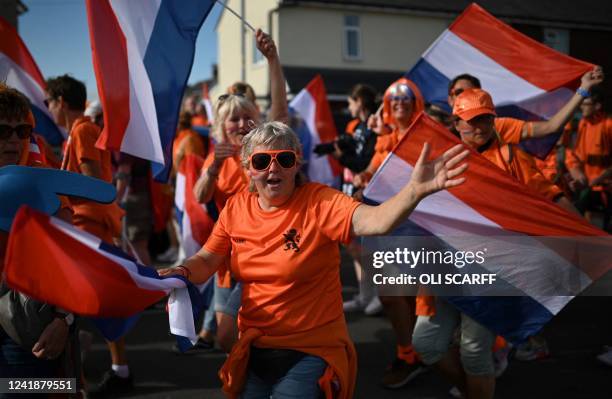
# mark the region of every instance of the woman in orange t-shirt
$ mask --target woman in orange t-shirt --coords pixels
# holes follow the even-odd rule
[[[464,178],[456,178],[467,168],[466,164],[457,167],[468,154],[459,144],[436,160],[428,161],[429,146],[425,146],[413,172],[412,179],[398,194],[379,206],[364,205],[336,190],[317,183],[303,183],[299,171],[302,161],[299,140],[293,131],[283,123],[269,122],[255,129],[243,139],[242,165],[250,179],[250,190],[234,195],[223,210],[210,238],[201,250],[179,267],[160,271],[161,276],[180,274],[195,283],[206,281],[229,255],[231,272],[242,284],[242,304],[238,318],[240,337],[220,372],[224,391],[231,397],[285,397],[284,392],[298,393],[303,398],[319,398],[322,390],[326,397],[352,398],[356,374],[356,354],[347,332],[342,306],[341,286],[339,276],[339,242],[348,242],[352,236],[386,234],[407,216],[426,195],[461,184]]]

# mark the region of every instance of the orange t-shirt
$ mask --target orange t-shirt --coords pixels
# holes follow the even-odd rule
[[[65,147],[62,169],[77,173],[82,174],[80,166],[86,160],[98,162],[101,173],[100,179],[112,183],[111,152],[96,148],[95,144],[101,132],[99,127],[91,122],[89,118],[83,117],[76,120],[73,125]],[[107,242],[112,242],[113,237],[119,236],[121,231],[121,218],[124,213],[116,203],[108,204],[101,204],[91,201],[85,200],[71,199],[74,213],[73,218],[73,224]]]
[[[248,189],[249,185],[249,180],[242,166],[240,156],[234,156],[225,159],[219,171],[219,175],[215,181],[213,197],[220,212],[229,198],[235,194]],[[203,165],[203,170],[204,170],[211,166],[214,160],[214,154],[212,151],[206,158]]]
[[[286,204],[271,212],[265,212],[260,208],[257,194],[246,191],[236,194],[226,204],[204,248],[208,251],[220,255],[231,256],[231,270],[236,279],[243,282],[242,303],[238,317],[238,325],[242,336],[227,362],[233,367],[246,368],[248,362],[236,363],[232,356],[244,356],[245,345],[240,340],[252,339],[255,346],[274,347],[302,350],[323,357],[336,374],[349,375],[347,368],[356,361],[351,359],[352,345],[345,329],[341,290],[339,242],[349,242],[353,213],[360,203],[338,191],[317,183],[308,183],[297,188]],[[345,378],[343,382],[345,393],[355,382]],[[318,342],[307,342],[305,336],[316,337]],[[259,331],[255,337],[251,335],[253,331]],[[285,336],[292,336],[288,343]],[[325,327],[330,329],[326,335]]]
[[[579,123],[577,139],[575,147],[575,153],[582,162],[585,174],[589,182],[601,175],[601,173],[612,165],[612,118],[606,117],[603,113],[599,113],[592,118],[587,119],[583,118]],[[594,187],[595,190],[601,190],[601,187]]]
[[[543,160],[537,158],[535,159],[536,165],[541,172],[546,178],[553,183],[558,174],[557,156],[558,148],[555,148],[555,150],[551,151],[547,157]],[[565,154],[565,158],[564,163],[565,167],[569,170],[580,166],[580,161],[577,157],[573,150],[569,148],[564,149]],[[561,173],[565,173],[562,170]]]
[[[561,189],[544,177],[535,164],[534,159],[520,149],[508,144],[501,144],[496,139],[490,147],[480,154],[492,162],[501,169],[505,171],[541,195],[551,200],[554,199],[563,193]]]
[[[62,169],[77,173],[81,173],[80,165],[86,160],[99,162],[101,173],[100,178],[108,183],[112,182],[111,152],[96,148],[95,144],[101,132],[99,127],[91,122],[88,117],[81,117],[74,122],[64,150],[64,159],[62,163]]]
[[[384,160],[397,144],[400,139],[400,133],[398,128],[396,128],[389,134],[383,135],[378,137],[375,147],[375,151],[373,156],[366,170],[371,173],[375,173],[382,164]]]
[[[522,132],[526,124],[527,125],[528,131],[528,135],[532,135],[533,131],[533,123],[513,118],[505,117],[496,117],[494,120],[495,129],[498,133],[502,143],[518,144],[522,139]]]
[[[349,243],[352,215],[360,203],[338,191],[317,183],[308,183],[297,188],[288,202],[279,209],[272,212],[265,212],[259,207],[257,194],[249,192],[239,193],[229,200],[204,247],[208,251],[222,255],[231,255],[230,269],[234,277],[243,282],[242,306],[239,313],[239,326],[241,330],[252,327],[264,330],[266,334],[281,335],[306,330],[328,323],[342,315],[341,286],[339,276],[340,256],[338,242]]]
[[[205,138],[201,137],[198,133],[191,129],[182,129],[177,135],[173,143],[173,165],[175,170],[179,170],[181,160],[187,155],[194,154],[202,158],[206,158]]]

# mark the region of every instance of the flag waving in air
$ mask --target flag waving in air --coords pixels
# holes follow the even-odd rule
[[[54,123],[45,103],[45,91],[46,85],[42,75],[32,56],[14,28],[4,19],[0,17],[0,72],[0,81],[20,91],[30,100],[32,113],[35,119],[35,132],[40,134],[52,145],[60,145],[67,135]]]
[[[325,86],[321,75],[317,75],[314,79],[309,82],[307,86],[296,95],[289,105],[292,109],[296,111],[304,121],[309,131],[310,135],[312,148],[318,144],[334,141],[337,137],[337,133],[329,103],[327,97]],[[308,166],[307,171],[309,180],[333,186],[338,185],[338,177],[342,171],[340,165],[330,154],[320,157],[311,152],[303,154]]]
[[[97,145],[105,149],[125,152],[154,162],[153,168],[156,179],[166,180],[172,166],[171,157],[171,148],[176,129],[182,96],[193,62],[196,38],[200,28],[215,2],[211,0],[192,1],[172,0],[142,1],[120,0],[87,0],[87,10],[95,73],[104,113],[105,126]]]
[[[526,120],[537,120],[550,119],[572,96],[579,85],[581,76],[592,69],[593,65],[573,58],[552,49],[524,35],[494,17],[476,4],[472,4],[449,26],[425,52],[413,68],[405,76],[415,82],[428,102],[449,110],[447,100],[449,83],[456,76],[467,73],[481,80],[482,88],[491,94],[499,116],[508,116]],[[545,157],[556,141],[557,137],[551,136],[535,141],[541,145],[531,143],[525,149],[535,155]]]
[[[439,242],[455,251],[483,251],[484,261],[475,266],[450,265],[454,273],[471,273],[475,270],[484,273],[495,274],[498,283],[489,289],[498,291],[479,290],[480,294],[456,296],[443,292],[439,294],[464,312],[496,333],[514,342],[519,342],[534,334],[567,304],[571,299],[612,268],[609,253],[612,249],[610,236],[541,196],[471,149],[464,184],[429,196],[419,203],[408,219],[393,235],[400,236],[406,248],[419,241],[418,249],[423,241],[414,237],[432,237],[431,242]],[[430,158],[435,158],[457,143],[458,139],[440,125],[422,113],[382,165],[364,192],[365,199],[373,203],[381,203],[395,194],[408,182],[423,145],[427,141],[432,147]],[[424,264],[417,267],[424,273],[433,272],[432,267]],[[393,239],[385,236],[386,241]]]

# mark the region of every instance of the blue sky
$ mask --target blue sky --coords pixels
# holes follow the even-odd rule
[[[92,62],[86,13],[85,0],[21,0],[30,10],[19,18],[19,33],[33,56],[45,78],[67,73],[80,80],[84,81],[87,87],[89,100],[98,98]],[[222,7],[216,4],[203,25],[197,40],[195,60],[189,82],[191,84],[211,77],[212,71],[212,64],[216,62],[217,46],[216,34],[214,28]]]

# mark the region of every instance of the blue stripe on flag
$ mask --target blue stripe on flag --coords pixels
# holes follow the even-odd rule
[[[57,126],[48,116],[48,115],[41,110],[35,105],[31,104],[31,110],[34,116],[36,125],[35,132],[41,135],[50,145],[55,146],[61,145],[64,139],[64,137],[61,132]]]
[[[412,69],[405,74],[405,77],[414,82],[420,90],[426,102],[437,105],[446,111],[450,113],[451,111],[447,101],[448,93],[448,86],[451,80],[440,72],[429,63],[425,59],[421,58]]]

